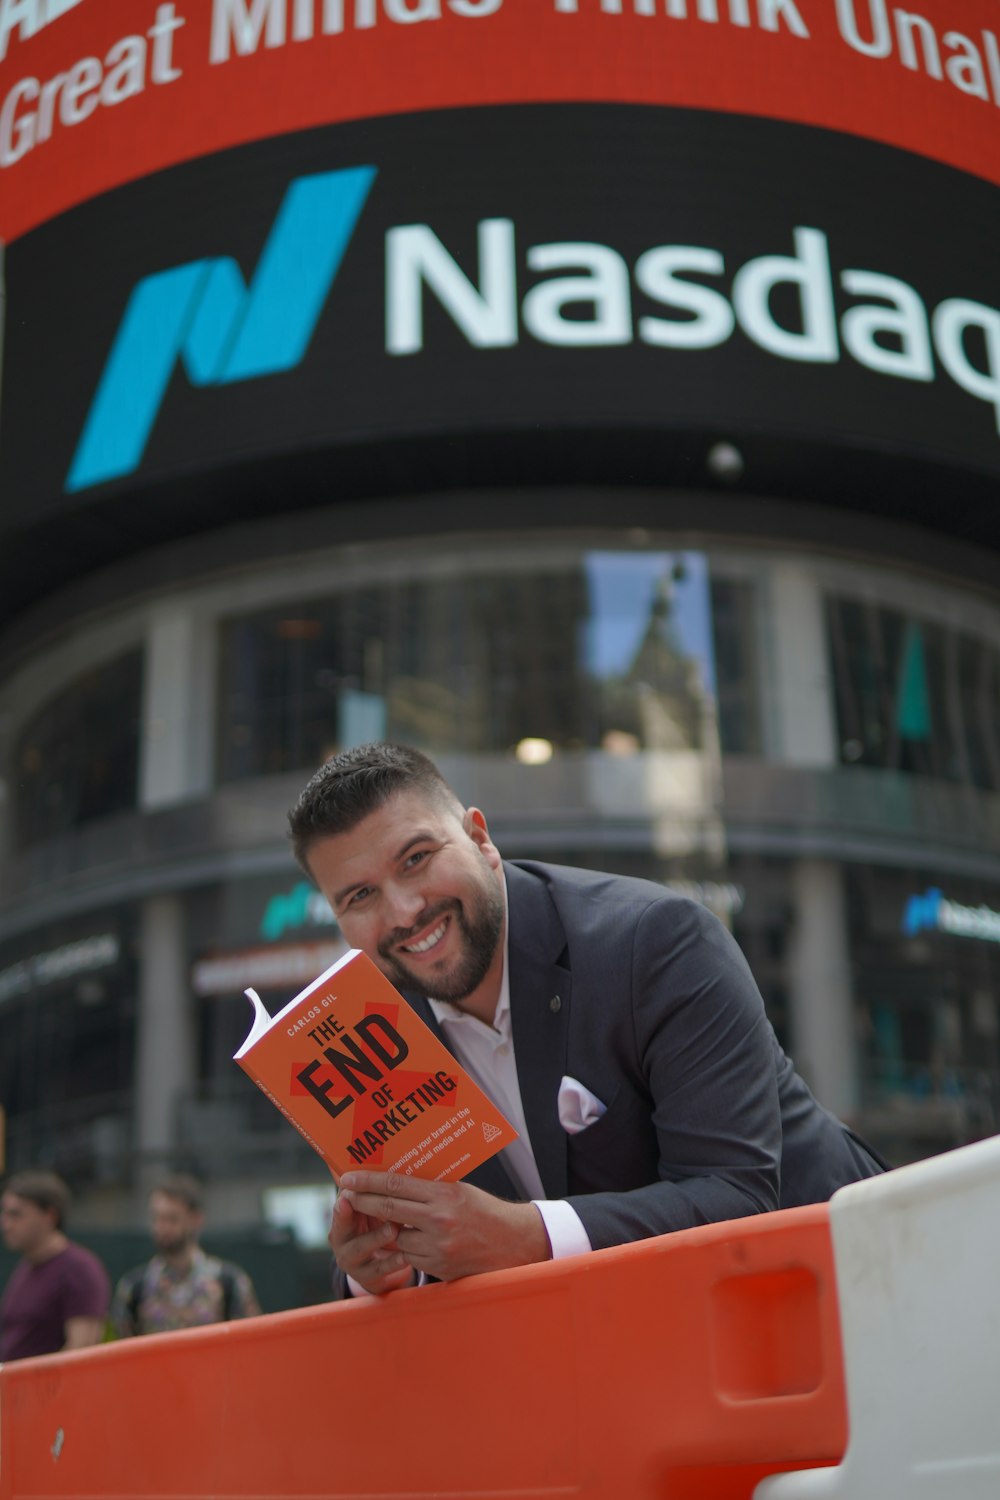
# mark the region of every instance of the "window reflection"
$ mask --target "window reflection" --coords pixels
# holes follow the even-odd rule
[[[827,620],[842,761],[933,777],[990,790],[1000,790],[1000,653],[994,645],[959,631],[867,602],[828,599]]]
[[[50,925],[4,945],[0,962],[0,1095],[6,1114],[9,1161],[23,1165],[45,1162],[76,1183],[117,1177],[127,1150],[134,1056],[136,973],[134,912],[125,906],[93,913],[89,918]]]
[[[219,777],[225,781],[307,768],[339,748],[373,738],[399,739],[434,753],[516,753],[525,742],[548,742],[554,752],[593,749],[624,756],[643,750],[706,749],[716,736],[716,701],[722,696],[733,749],[756,748],[749,587],[709,582],[707,559],[697,552],[649,553],[594,551],[560,564],[526,556],[522,570],[370,585],[230,620],[223,625],[219,706]],[[725,637],[718,666],[713,610],[718,610]]]
[[[744,580],[713,576],[711,580],[711,604],[717,689],[717,705],[720,739],[723,750],[730,754],[760,755],[761,751],[760,714],[761,697],[759,663],[756,648],[755,591],[752,584]]]
[[[1000,1118],[1000,1007],[1000,947],[987,930],[954,930],[934,919],[925,902],[932,894],[973,913],[996,911],[996,886],[955,876],[945,878],[943,894],[935,884],[943,878],[921,870],[906,873],[856,866],[845,867],[849,938],[859,1019],[863,1022],[864,1089],[868,1110],[882,1112],[883,1128],[890,1140],[894,1130],[921,1140],[924,1150],[963,1143],[996,1132]],[[911,921],[915,899],[923,908],[921,922]]]
[[[663,750],[705,750],[715,738],[715,674],[706,560],[698,553],[632,555],[594,552],[585,559],[590,608],[585,628],[585,657],[600,722],[600,744],[615,754],[627,748]]]
[[[19,738],[14,754],[15,810],[15,837],[19,849],[93,821],[135,807],[137,799],[142,652],[132,651],[87,673],[61,692],[32,721]]]

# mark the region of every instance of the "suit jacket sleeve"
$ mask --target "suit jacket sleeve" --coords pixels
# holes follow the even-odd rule
[[[568,1069],[609,1105],[604,1118],[569,1141],[569,1201],[580,1217],[595,1249],[689,1227],[768,1211],[778,1207],[781,1125],[772,1033],[758,989],[737,944],[721,923],[694,903],[666,895],[620,923],[614,968],[574,946],[574,1011],[582,982],[589,992],[583,1015],[575,1014]],[[597,1057],[592,1037],[579,1038],[581,1021],[596,1037],[604,1058]]]

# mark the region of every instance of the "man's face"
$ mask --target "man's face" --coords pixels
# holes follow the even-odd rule
[[[193,1210],[180,1200],[162,1192],[154,1191],[150,1198],[150,1217],[151,1237],[160,1252],[171,1254],[186,1250],[196,1242],[201,1227],[203,1216],[200,1210]]]
[[[464,814],[416,791],[399,793],[348,832],[322,839],[311,848],[308,862],[319,887],[331,905],[350,944],[365,951],[397,988],[456,1003],[464,1002],[488,980],[499,979],[504,912],[499,853],[490,841],[483,815],[473,808]]]
[[[7,1190],[0,1198],[0,1230],[5,1246],[11,1251],[29,1257],[44,1245],[56,1229],[56,1217],[53,1210],[43,1208],[31,1201]]]

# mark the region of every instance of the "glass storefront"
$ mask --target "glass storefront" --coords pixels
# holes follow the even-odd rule
[[[827,620],[839,736],[841,761],[935,778],[1000,792],[1000,644],[975,638],[969,631],[884,607],[872,601],[831,598],[827,600]]]
[[[857,1004],[867,1021],[862,1074],[867,1106],[885,1135],[932,1151],[959,1145],[1000,1131],[1000,882],[972,881],[929,871],[899,872],[852,866],[845,870],[849,920],[849,936]]]
[[[7,1118],[7,1156],[11,1165],[49,1164],[77,1182],[120,1180],[128,1143],[134,1078],[137,965],[135,912],[125,907],[92,914],[86,919],[49,926],[3,946],[0,973],[0,1096]]]
[[[133,650],[83,674],[52,699],[22,731],[15,746],[11,782],[17,789],[14,830],[16,847],[23,848],[136,806],[139,758],[142,652]]]
[[[330,590],[328,595],[226,620],[222,629],[217,773],[222,782],[315,766],[339,747],[369,738],[397,739],[438,754],[509,752],[526,740],[545,742],[556,751],[704,749],[706,735],[715,736],[717,702],[725,751],[752,751],[759,746],[750,584],[713,576],[703,552],[584,551],[570,559],[563,545],[550,557],[544,547],[522,550],[512,565],[490,567],[488,549],[475,570]]]

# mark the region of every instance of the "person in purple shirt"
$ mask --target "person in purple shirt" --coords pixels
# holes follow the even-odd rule
[[[102,1342],[110,1297],[109,1277],[95,1254],[68,1239],[63,1226],[71,1195],[65,1183],[53,1172],[35,1170],[16,1173],[5,1182],[0,1200],[0,1233],[7,1248],[23,1257],[10,1275],[0,1303],[0,1362],[84,1347]]]

